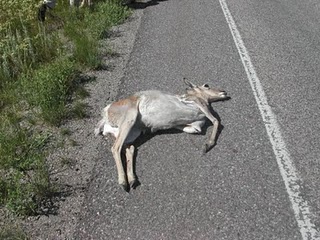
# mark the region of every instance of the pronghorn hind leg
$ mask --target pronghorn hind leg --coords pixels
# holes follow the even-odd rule
[[[134,189],[139,185],[139,182],[134,172],[134,153],[135,149],[134,145],[129,145],[126,149],[126,154],[127,172],[127,176],[130,187]]]
[[[116,139],[111,149],[113,156],[115,160],[118,173],[118,181],[120,185],[124,188],[124,190],[128,191],[128,184],[127,179],[121,158],[121,152],[123,145],[131,130],[135,123],[136,119],[138,115],[138,110],[135,108],[130,108],[126,113],[124,117],[123,115],[123,120],[119,127],[119,134]]]

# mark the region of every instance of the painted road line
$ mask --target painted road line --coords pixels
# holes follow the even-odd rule
[[[312,215],[308,203],[301,193],[300,189],[302,180],[291,158],[288,150],[282,136],[279,125],[273,112],[267,101],[266,95],[252,63],[250,57],[228,7],[225,0],[219,0],[222,9],[240,56],[253,92],[269,137],[277,162],[283,180],[294,212],[295,217],[303,239],[306,240],[320,239],[320,234],[316,229],[315,225],[312,222]]]

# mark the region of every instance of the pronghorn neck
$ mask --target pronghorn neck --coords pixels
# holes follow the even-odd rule
[[[209,103],[208,100],[200,96],[198,96],[194,94],[185,93],[187,94],[179,95],[178,97],[181,101],[185,102],[189,102],[200,103],[204,105],[207,105]]]

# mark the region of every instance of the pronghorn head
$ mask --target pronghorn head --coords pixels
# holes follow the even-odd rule
[[[229,97],[227,95],[226,91],[215,88],[211,88],[208,84],[203,84],[202,86],[198,86],[192,83],[191,83],[184,78],[183,81],[184,79],[185,84],[189,87],[187,90],[187,95],[196,97],[204,100],[207,102],[212,102],[216,101],[229,99]]]

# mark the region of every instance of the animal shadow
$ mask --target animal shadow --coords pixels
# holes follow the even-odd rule
[[[134,155],[133,158],[133,170],[134,174],[136,177],[136,181],[134,185],[130,187],[134,189],[135,189],[142,184],[141,183],[136,173],[136,160],[139,153],[139,147],[156,136],[156,135],[171,134],[178,134],[185,133],[181,130],[175,129],[169,129],[167,130],[161,130],[153,133],[150,131],[148,131],[144,133],[136,139],[134,143],[135,149]],[[219,113],[215,112],[211,107],[210,110],[213,116],[219,121],[219,125],[216,137],[216,143],[209,149],[207,149],[207,152],[211,150],[217,144],[217,140],[219,137],[224,127],[221,123],[221,119],[218,114]],[[202,128],[200,135],[207,135],[208,130],[212,127],[212,123],[210,121],[206,121],[204,126]],[[125,159],[125,155],[123,154],[121,159]],[[126,165],[126,161],[123,161],[123,164]],[[127,189],[128,193],[131,189]]]

